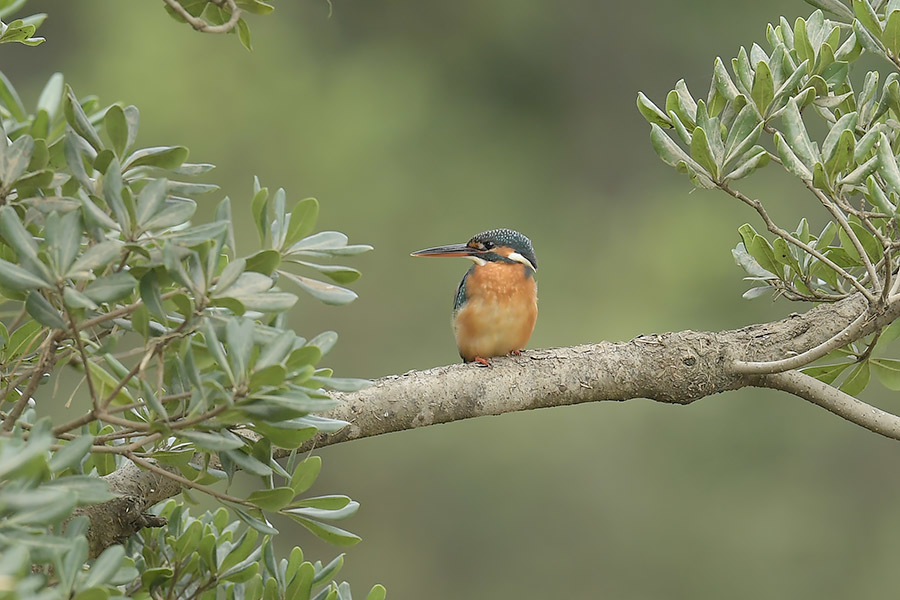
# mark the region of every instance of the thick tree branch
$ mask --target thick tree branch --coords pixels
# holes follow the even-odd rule
[[[574,347],[526,351],[521,356],[496,358],[489,368],[471,364],[457,364],[381,378],[368,388],[355,393],[333,393],[341,403],[326,416],[347,421],[350,425],[337,433],[317,435],[301,449],[305,450],[382,434],[482,416],[591,402],[645,398],[669,404],[688,404],[700,398],[744,387],[766,387],[783,390],[827,408],[840,416],[877,433],[900,440],[900,420],[796,371],[770,375],[748,374],[733,368],[738,363],[770,363],[799,355],[825,343],[852,326],[854,341],[877,331],[900,316],[900,302],[875,313],[864,296],[857,294],[838,302],[820,305],[803,314],[794,314],[779,321],[720,332],[681,331],[672,333],[643,335],[626,342],[605,342]],[[108,478],[125,471],[130,486],[139,481],[155,490],[152,503],[179,493],[180,484],[158,472],[143,471],[131,462]],[[121,528],[116,532],[105,531],[103,535],[116,539],[130,533]],[[111,478],[111,488],[122,494],[121,486]],[[132,519],[123,526],[140,524]],[[89,515],[94,506],[83,510]]]

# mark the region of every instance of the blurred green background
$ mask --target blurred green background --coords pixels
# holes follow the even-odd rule
[[[529,234],[539,256],[540,316],[531,347],[565,346],[668,330],[733,328],[807,308],[766,299],[743,301],[744,281],[730,254],[741,222],[757,223],[750,211],[725,195],[691,190],[690,183],[657,160],[634,102],[639,89],[661,104],[678,77],[705,97],[714,56],[730,59],[741,46],[764,40],[765,25],[783,13],[790,21],[811,11],[805,3],[642,0],[618,3],[505,1],[278,2],[273,16],[250,19],[255,51],[247,53],[233,36],[200,35],[168,18],[160,1],[31,0],[26,9],[51,14],[41,31],[49,40],[39,48],[2,47],[0,66],[31,105],[51,72],[62,71],[77,93],[138,104],[142,119],[139,144],[187,144],[192,160],[216,163],[213,179],[224,188],[206,201],[207,216],[223,193],[233,198],[244,254],[255,248],[248,212],[253,174],[271,188],[285,186],[290,200],[315,195],[323,205],[319,228],[340,230],[377,249],[351,263],[363,270],[357,302],[331,309],[304,298],[293,323],[302,335],[337,328],[342,340],[326,361],[339,375],[372,377],[458,361],[449,324],[452,295],[467,262],[411,259],[410,250],[467,239],[476,232],[504,225]],[[362,511],[345,526],[363,536],[341,575],[361,590],[381,581],[392,598],[675,598],[883,598],[900,586],[900,514],[899,447],[800,400],[775,392],[746,390],[676,408],[642,400],[530,412],[424,429],[322,449],[326,466],[314,492],[347,494],[362,502]],[[788,228],[815,205],[804,189],[770,166],[743,189],[771,200],[771,210]],[[338,552],[292,529],[281,542],[302,545],[308,556],[328,560]],[[897,399],[873,387],[867,398],[897,410]]]

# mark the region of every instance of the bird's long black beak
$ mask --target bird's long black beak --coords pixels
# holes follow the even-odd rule
[[[434,247],[413,252],[410,256],[437,256],[452,257],[456,256],[463,257],[478,255],[482,251],[464,244],[452,244],[449,245]]]

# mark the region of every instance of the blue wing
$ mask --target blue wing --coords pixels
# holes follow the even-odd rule
[[[460,310],[467,301],[466,287],[467,279],[474,272],[475,266],[474,264],[467,272],[462,279],[458,287],[454,300],[454,313]]]

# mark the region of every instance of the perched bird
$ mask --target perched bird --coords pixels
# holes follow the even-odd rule
[[[490,357],[519,353],[529,340],[537,318],[537,290],[534,276],[537,269],[537,261],[530,239],[515,230],[500,228],[477,234],[466,243],[434,247],[413,252],[411,256],[460,256],[470,259],[475,263],[467,272],[460,283],[455,297],[453,315],[453,327],[460,356],[467,362],[474,361],[488,366]]]

